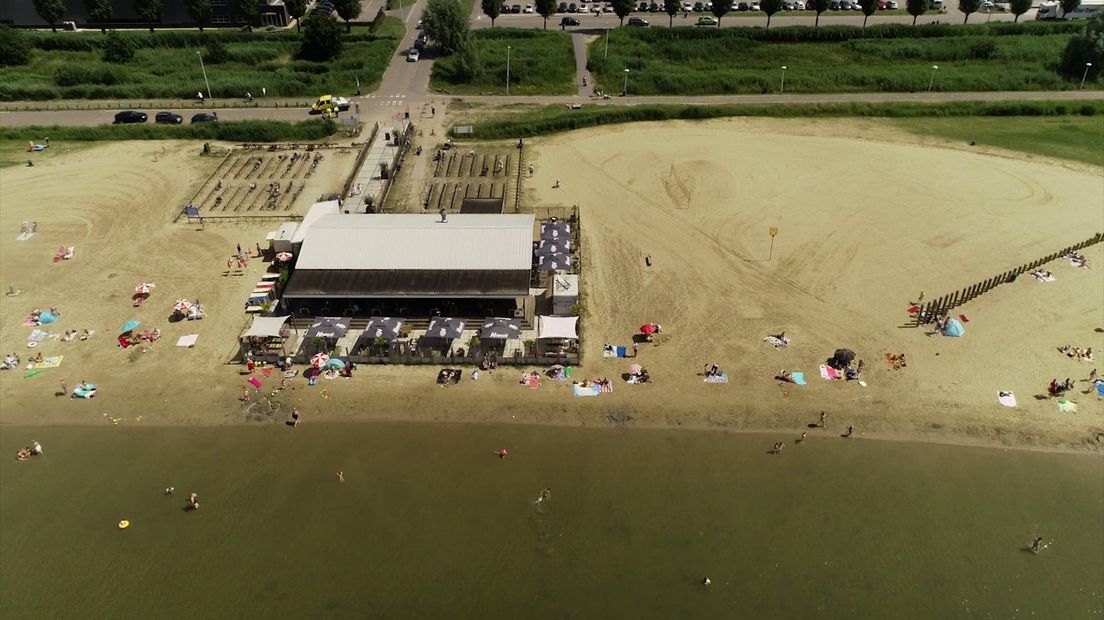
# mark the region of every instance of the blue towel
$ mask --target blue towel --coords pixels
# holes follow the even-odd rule
[[[1104,382],[1101,382],[1096,384],[1096,388],[1098,396],[1103,397],[1104,397]]]
[[[805,385],[806,383],[803,372],[793,372],[792,377],[795,384],[800,385]]]
[[[578,384],[573,384],[573,391],[576,397],[598,396],[601,392],[600,386],[596,385],[592,385],[587,387],[583,387]]]
[[[627,358],[627,348],[624,346],[618,346],[615,348],[616,352],[616,356],[619,358]]]

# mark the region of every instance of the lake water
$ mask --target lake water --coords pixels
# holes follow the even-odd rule
[[[219,428],[4,428],[0,442],[0,595],[6,616],[37,618],[228,618],[283,617],[372,618],[886,618],[1089,618],[1104,615],[1104,458],[841,438],[821,431],[800,446],[785,436],[711,432],[421,424],[305,424],[295,430],[282,426]],[[26,463],[10,460],[18,448],[34,439],[42,441],[46,453]],[[1036,533],[1052,542],[1039,556],[1025,551]],[[200,511],[182,509],[191,490],[199,492]],[[783,455],[766,454],[775,440],[788,441]],[[553,494],[544,504],[533,503],[546,486]]]

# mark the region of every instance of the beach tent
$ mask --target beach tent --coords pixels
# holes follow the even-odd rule
[[[274,317],[270,317],[254,316],[253,322],[248,331],[243,334],[243,338],[254,337],[280,337],[284,323],[286,323],[290,316]]]
[[[538,339],[560,338],[573,339],[578,339],[577,328],[578,317],[542,316],[538,316]]]
[[[836,369],[844,369],[853,361],[856,355],[853,351],[846,349],[837,349],[834,353],[832,358],[828,359],[828,365]]]
[[[438,338],[448,340],[459,338],[464,330],[465,325],[464,321],[455,318],[435,317],[431,320],[425,335],[430,338]]]
[[[965,331],[961,322],[957,319],[952,318],[943,329],[942,333],[944,336],[957,337],[961,337]]]
[[[491,318],[484,321],[480,337],[484,339],[501,339],[505,340],[518,338],[520,334],[520,320],[512,318]]]

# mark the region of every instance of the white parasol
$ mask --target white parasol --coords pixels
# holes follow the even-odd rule
[[[330,358],[327,354],[323,353],[316,353],[311,359],[312,366],[316,368],[320,368],[326,364],[327,364]]]
[[[135,291],[140,294],[148,294],[155,288],[155,284],[151,282],[144,282],[136,285]]]
[[[176,301],[174,305],[174,310],[182,312],[185,312],[191,308],[192,304],[190,300],[186,299],[181,299]]]

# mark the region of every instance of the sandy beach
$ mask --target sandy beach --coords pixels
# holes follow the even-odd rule
[[[22,371],[0,372],[0,425],[159,425],[282,424],[291,407],[301,408],[306,425],[315,420],[434,420],[600,426],[616,424],[758,430],[803,428],[825,409],[834,428],[852,424],[864,436],[1053,449],[1104,450],[1104,405],[1086,380],[1104,352],[1104,244],[1084,250],[1092,268],[1079,270],[1063,259],[1046,265],[1056,280],[1044,283],[1026,275],[955,310],[969,317],[964,338],[933,336],[909,325],[906,308],[921,292],[934,299],[1104,231],[1104,170],[1004,153],[977,153],[924,143],[876,122],[727,120],[704,123],[641,124],[581,131],[527,142],[537,173],[525,183],[526,205],[581,207],[585,359],[580,376],[615,379],[615,392],[592,399],[573,399],[569,384],[547,381],[535,392],[517,385],[517,370],[501,370],[444,390],[434,384],[435,367],[361,367],[353,379],[331,381],[310,389],[298,378],[271,420],[255,423],[256,411],[237,403],[245,381],[234,359],[237,335],[248,322],[242,303],[266,265],[255,260],[243,271],[225,269],[236,244],[252,248],[273,224],[178,225],[172,218],[216,165],[191,143],[111,143],[0,171],[0,288],[17,287],[21,295],[1,297],[0,353],[64,355],[63,364],[26,379]],[[50,331],[96,329],[88,341],[43,340],[35,350],[26,348],[27,314],[54,305],[63,313]],[[817,367],[839,347],[852,349],[866,362],[865,383],[820,380]],[[602,359],[602,344],[626,345],[645,321],[664,326],[658,345],[642,345],[637,360]],[[121,350],[114,338],[130,319],[164,332],[160,342]],[[1077,413],[1059,412],[1054,399],[1039,398],[1051,378],[1073,378]],[[208,315],[203,321],[169,323],[173,300],[201,298]],[[99,383],[101,393],[91,401],[54,397],[61,379]],[[635,387],[616,380],[634,360],[648,368],[656,384]],[[706,363],[721,365],[731,378],[728,385],[706,385],[700,376]],[[1056,350],[1061,345],[1094,348],[1096,364],[1074,361]],[[155,281],[153,296],[139,309],[130,304],[136,283]],[[809,384],[800,387],[771,379],[781,369],[804,372]],[[776,350],[761,339],[784,330],[792,346]],[[38,221],[38,233],[27,241],[16,241],[22,221]],[[996,402],[998,390],[1014,390],[1019,406],[1007,409]],[[53,263],[51,257],[60,245],[76,246],[73,259]],[[892,370],[885,354],[907,354],[908,367]],[[178,336],[199,334],[195,348],[175,347]],[[769,261],[769,226],[780,229]],[[345,171],[332,173],[335,192]]]

